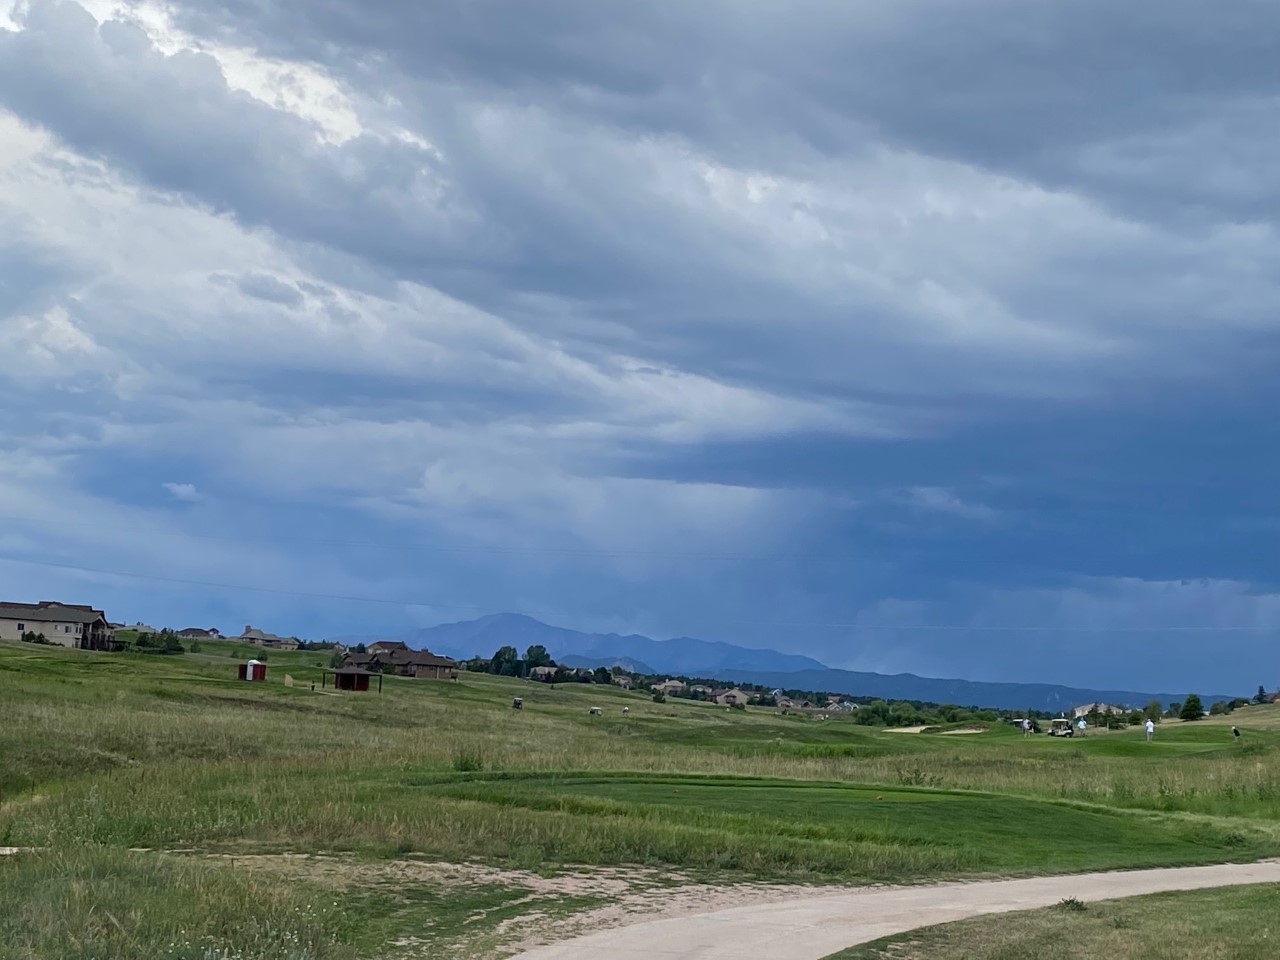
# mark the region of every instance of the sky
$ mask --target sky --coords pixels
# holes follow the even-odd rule
[[[0,0],[0,595],[94,603],[118,621],[320,636],[387,633],[509,610],[577,629],[688,636],[798,652],[849,669],[1160,690],[1280,686],[1280,163],[1280,7],[1271,2],[926,0],[656,0],[640,5],[578,0],[174,0]]]

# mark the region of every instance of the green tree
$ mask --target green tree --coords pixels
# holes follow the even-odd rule
[[[530,669],[541,666],[555,666],[554,662],[544,645],[538,644],[528,646],[525,656],[525,661],[526,667]]]
[[[513,646],[505,645],[497,650],[491,659],[491,672],[498,675],[507,676],[519,676],[519,662],[517,650]]]
[[[1142,712],[1145,718],[1157,721],[1163,716],[1163,708],[1158,700],[1152,699],[1145,707]]]
[[[338,669],[342,664],[344,659],[342,654],[336,651],[331,656],[329,660],[329,667],[332,669]]]
[[[612,675],[608,669],[604,667],[597,667],[594,672],[594,679],[597,684],[610,684],[612,681]]]
[[[1260,684],[1254,698],[1253,702],[1256,704],[1266,704],[1269,698],[1264,686]]]
[[[1193,721],[1202,719],[1203,713],[1203,708],[1201,700],[1197,694],[1191,693],[1187,697],[1184,703],[1182,704],[1178,716],[1185,721]]]

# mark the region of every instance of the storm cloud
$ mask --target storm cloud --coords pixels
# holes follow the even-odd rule
[[[573,626],[701,636],[802,651],[839,666],[1176,689],[1196,679],[1246,691],[1264,680],[1280,617],[1274,543],[1280,522],[1278,346],[1280,12],[1270,3],[1070,3],[657,2],[627,9],[575,0],[153,3],[31,0],[0,16],[0,490],[7,592],[105,602],[115,619],[262,622],[275,631],[323,636],[370,624],[381,631],[507,609],[541,614]],[[1051,651],[1066,637],[1079,654],[1067,667]],[[1237,658],[1199,658],[1229,636]]]

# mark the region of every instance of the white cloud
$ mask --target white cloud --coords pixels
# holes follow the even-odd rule
[[[943,513],[971,520],[990,521],[999,517],[999,511],[980,503],[965,502],[952,491],[946,488],[930,486],[916,486],[905,490],[905,499],[908,504],[922,510]]]
[[[161,485],[177,501],[192,503],[200,501],[202,499],[201,495],[194,484],[188,483],[166,482]]]

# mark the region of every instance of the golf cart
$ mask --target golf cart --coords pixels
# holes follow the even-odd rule
[[[1056,718],[1051,721],[1049,733],[1054,737],[1074,737],[1074,729],[1071,720],[1064,718]]]

